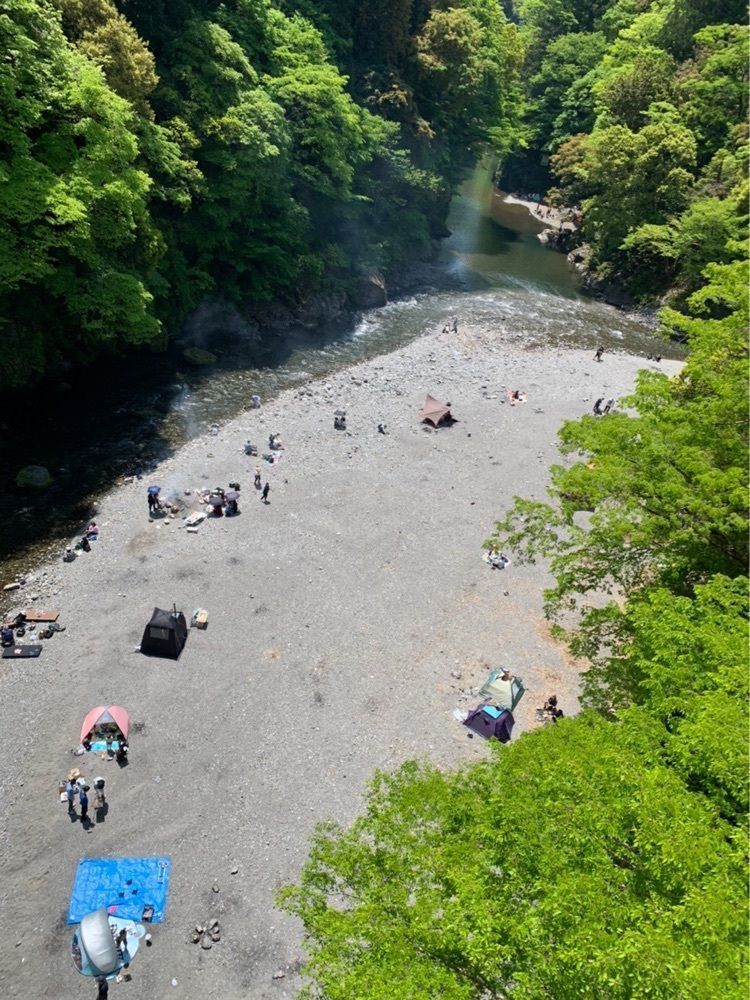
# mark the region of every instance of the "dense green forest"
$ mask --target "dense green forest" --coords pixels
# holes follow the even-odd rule
[[[443,234],[448,201],[459,172],[487,142],[502,150],[511,146],[520,102],[517,94],[522,51],[517,29],[492,0],[370,5],[227,0],[1,0],[0,13],[2,143],[0,147],[0,312],[2,316],[0,385],[21,386],[67,362],[86,362],[101,351],[131,345],[160,346],[199,302],[209,295],[238,303],[280,298],[294,305],[320,290],[349,291],[370,267],[392,272],[405,258],[428,253],[432,239]]]
[[[552,202],[582,206],[590,269],[602,277],[615,277],[642,298],[670,291],[679,303],[700,286],[706,263],[729,263],[745,253],[748,60],[744,5],[736,0],[596,0],[394,0],[370,6],[344,0],[2,0],[0,198],[0,385],[24,386],[67,363],[84,363],[103,351],[132,346],[162,347],[193,308],[208,296],[242,304],[278,298],[293,306],[322,291],[351,296],[367,271],[398,272],[405,260],[428,256],[444,228],[450,195],[463,170],[483,151],[493,152],[506,183],[548,192]]]
[[[748,58],[747,4],[733,0],[602,0],[578,3],[567,0],[513,0],[525,51],[526,103],[515,150],[502,166],[506,183],[539,188],[553,202],[583,209],[583,237],[591,248],[589,267],[602,278],[614,278],[642,299],[669,295],[680,303],[702,283],[705,265],[747,258]]]
[[[500,516],[491,542],[511,546],[520,560],[549,559],[555,583],[546,595],[548,612],[574,655],[587,659],[581,713],[496,748],[488,760],[448,774],[419,761],[375,778],[362,815],[350,829],[321,826],[298,884],[281,891],[280,904],[301,918],[307,932],[309,996],[335,1000],[487,1000],[491,998],[689,998],[736,1000],[748,996],[747,904],[748,724],[748,497],[747,34],[744,4],[695,0],[515,0],[505,12],[517,21],[524,50],[524,106],[502,164],[503,175],[560,203],[580,205],[593,268],[628,283],[640,295],[669,295],[660,317],[663,335],[685,338],[691,352],[679,377],[644,371],[619,413],[566,423],[559,434],[565,464],[553,468],[549,503],[520,498]]]

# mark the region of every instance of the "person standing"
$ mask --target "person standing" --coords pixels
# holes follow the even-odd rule
[[[456,334],[458,333],[458,321],[457,317],[453,317],[452,330],[455,335]]]
[[[602,357],[604,352],[604,348],[600,345],[597,349],[593,360],[600,362],[602,361]]]
[[[613,398],[610,398],[607,402],[603,410],[603,414],[609,414],[615,402]]]
[[[602,403],[604,402],[604,398],[602,397],[597,399],[593,407],[593,413],[596,415],[602,415]]]
[[[262,502],[267,505],[269,504],[268,497],[270,490],[270,486],[268,482],[266,482],[263,488],[261,496]]]
[[[260,490],[262,487],[261,478],[261,474],[260,469],[256,466],[254,477],[254,485],[257,490]]]
[[[97,1000],[107,1000],[109,989],[107,978],[101,977],[96,980],[98,989]]]
[[[105,813],[106,799],[104,790],[105,786],[105,779],[98,777],[94,779],[94,807],[97,823],[103,822],[105,818]]]
[[[80,787],[79,798],[81,823],[85,825],[88,823],[88,811],[89,801],[87,793],[89,789],[89,785],[83,785]]]
[[[69,780],[66,785],[66,794],[68,806],[68,814],[75,814],[75,798],[78,788],[77,784],[73,781]]]

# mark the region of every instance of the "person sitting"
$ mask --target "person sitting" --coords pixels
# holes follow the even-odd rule
[[[92,743],[94,739],[94,734],[92,730],[89,733],[85,735],[82,741],[82,745],[85,751],[90,751]]]
[[[92,521],[87,527],[84,533],[84,537],[85,537],[89,540],[94,540],[98,539],[99,529],[95,521]]]
[[[248,440],[244,446],[244,451],[246,455],[253,456],[257,456],[258,452],[257,446]]]
[[[232,499],[226,501],[226,509],[225,513],[227,517],[237,515],[239,512],[238,503],[236,499]]]
[[[543,707],[543,711],[549,715],[553,715],[557,710],[557,696],[554,694],[548,698]]]
[[[387,432],[386,425],[379,423],[377,427],[378,432],[383,435],[387,434]]]
[[[81,539],[79,544],[81,549],[86,552],[90,552],[91,550],[89,541],[88,536],[84,534]]]
[[[12,627],[8,626],[4,626],[0,634],[0,639],[2,647],[9,647],[13,645],[15,640],[14,637],[14,631]]]
[[[73,562],[77,558],[76,554],[69,545],[65,550],[63,557],[62,557],[64,562],[69,563]]]

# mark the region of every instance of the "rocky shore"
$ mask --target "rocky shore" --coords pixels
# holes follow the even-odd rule
[[[303,951],[298,923],[274,910],[275,890],[296,877],[316,821],[351,821],[374,771],[419,755],[449,767],[489,752],[452,715],[471,705],[489,670],[502,664],[523,678],[527,692],[517,711],[514,738],[535,725],[535,708],[554,692],[566,714],[577,711],[578,666],[551,637],[541,609],[546,567],[515,565],[495,572],[482,559],[482,544],[514,495],[544,497],[560,422],[590,411],[595,398],[625,395],[645,360],[609,351],[598,365],[589,351],[560,348],[528,350],[499,331],[459,324],[458,334],[430,332],[400,350],[295,389],[185,445],[157,467],[150,479],[130,482],[102,496],[97,516],[101,538],[71,564],[51,561],[13,595],[19,606],[54,607],[67,630],[47,640],[39,660],[4,661],[0,675],[0,751],[7,766],[2,788],[2,919],[10,934],[0,958],[3,996],[72,1000],[93,993],[71,967],[65,915],[77,861],[86,856],[170,854],[172,877],[165,921],[132,966],[133,983],[114,986],[115,996],[229,1000],[292,997],[298,992]],[[84,714],[96,704],[125,705],[134,727],[129,767],[71,756]],[[148,659],[136,650],[153,607],[174,604],[187,613],[203,606],[211,616],[206,632],[192,630],[180,661]],[[57,801],[57,782],[74,763],[87,773],[104,769],[111,807],[105,822],[85,831]],[[240,517],[205,520],[189,534],[182,517],[196,509],[199,489],[241,482]],[[265,506],[252,486],[255,463],[242,449],[249,438],[264,452],[270,433],[279,433],[286,445],[278,465],[260,465],[271,503]],[[417,412],[427,392],[451,403],[457,424],[435,431],[417,423]],[[145,487],[153,480],[181,509],[178,515],[149,519]],[[221,940],[209,952],[190,943],[195,924],[221,923]],[[333,410],[347,410],[347,431],[333,430]],[[529,402],[511,407],[505,393],[524,388]],[[673,374],[680,363],[664,361],[659,368]]]

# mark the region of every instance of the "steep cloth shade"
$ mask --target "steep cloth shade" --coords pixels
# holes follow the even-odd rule
[[[100,706],[91,710],[84,719],[81,730],[81,742],[91,732],[100,726],[116,726],[126,739],[128,735],[129,717],[127,712],[123,707],[111,705],[113,706]]]
[[[155,607],[151,619],[144,631],[141,643],[140,650],[144,654],[153,656],[178,659],[186,642],[187,634],[187,624],[183,612],[169,612]]]
[[[424,403],[418,414],[420,422],[430,422],[436,427],[443,421],[451,417],[451,412],[448,406],[440,402],[430,395],[427,395]]]
[[[491,705],[483,705],[476,708],[470,712],[463,724],[476,733],[486,739],[495,738],[504,744],[510,741],[514,720],[511,712],[506,709],[502,710]]]

